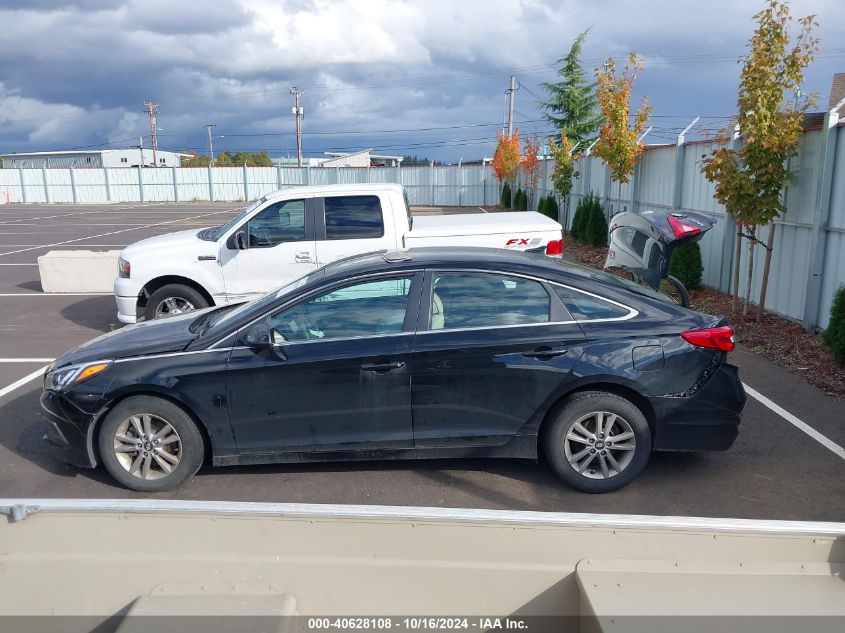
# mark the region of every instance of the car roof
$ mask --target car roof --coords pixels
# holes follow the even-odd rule
[[[445,268],[453,267],[459,268],[500,269],[504,271],[515,271],[532,272],[540,276],[558,276],[567,266],[557,259],[553,259],[542,255],[498,248],[474,247],[420,247],[396,251],[377,251],[349,257],[329,263],[324,269],[327,278],[352,276],[382,270],[397,270],[434,267]]]
[[[349,193],[396,191],[400,193],[403,191],[403,186],[395,183],[353,183],[349,184],[309,185],[291,187],[268,193],[265,197],[268,201],[282,197],[288,198],[294,196],[301,195],[305,196],[326,195]]]

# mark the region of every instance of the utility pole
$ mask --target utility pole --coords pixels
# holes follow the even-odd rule
[[[149,100],[145,100],[144,104],[150,120],[151,140],[151,144],[153,155],[153,165],[158,168],[157,155],[157,111],[158,105]]]
[[[210,157],[210,167],[211,165],[213,168],[214,162],[213,142],[212,137],[212,129],[216,127],[216,124],[210,123],[206,123],[201,126],[207,129],[209,147]]]
[[[513,132],[514,99],[516,88],[516,80],[515,76],[510,76],[510,87],[507,92],[509,96],[508,115],[508,137],[512,136]]]
[[[294,105],[291,112],[295,115],[295,127],[297,151],[298,166],[302,168],[302,154],[301,131],[301,122],[303,115],[303,109],[300,100],[304,93],[295,86],[291,86],[289,89],[291,94],[294,96]]]

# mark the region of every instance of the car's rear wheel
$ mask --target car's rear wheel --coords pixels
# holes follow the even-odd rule
[[[555,471],[569,486],[584,492],[599,493],[615,491],[630,483],[646,466],[651,452],[651,432],[645,416],[633,403],[615,394],[597,391],[580,392],[567,400],[556,414],[544,439],[545,451],[550,464]]]
[[[147,301],[145,312],[146,321],[170,316],[174,316],[209,306],[208,301],[196,290],[188,286],[180,284],[167,284],[152,293]]]
[[[174,489],[192,477],[202,464],[204,453],[203,440],[195,423],[184,410],[167,400],[152,396],[134,396],[122,401],[109,412],[103,422],[99,432],[98,443],[101,460],[109,473],[121,484],[133,490],[147,492],[160,492]]]

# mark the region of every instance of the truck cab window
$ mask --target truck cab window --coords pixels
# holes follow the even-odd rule
[[[305,200],[289,200],[272,204],[261,211],[248,222],[249,248],[272,247],[284,242],[296,241],[305,239]]]
[[[356,239],[379,238],[384,235],[384,228],[382,210],[378,196],[368,195],[362,196],[340,196],[324,198],[326,239],[330,240],[341,239]]]

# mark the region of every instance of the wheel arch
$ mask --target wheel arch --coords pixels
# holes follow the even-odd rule
[[[598,378],[592,381],[579,383],[564,393],[559,395],[546,410],[540,422],[537,433],[538,454],[541,453],[543,441],[548,428],[569,399],[580,393],[591,391],[601,391],[617,395],[629,401],[640,410],[648,422],[653,438],[655,433],[656,414],[649,400],[632,386],[627,384],[603,378]]]
[[[212,295],[205,286],[193,279],[180,275],[162,275],[154,278],[146,282],[139,292],[138,299],[136,306],[137,309],[145,309],[150,296],[159,289],[167,285],[172,284],[185,285],[200,293],[210,306],[216,305]]]
[[[115,406],[129,398],[139,396],[157,397],[167,401],[183,410],[194,422],[203,440],[204,456],[204,462],[210,462],[213,448],[208,430],[205,425],[192,409],[183,402],[164,392],[149,388],[145,388],[135,391],[131,391],[122,393],[109,402],[98,415],[96,419],[89,427],[86,439],[90,458],[94,467],[102,462],[99,452],[98,436],[104,420]]]

